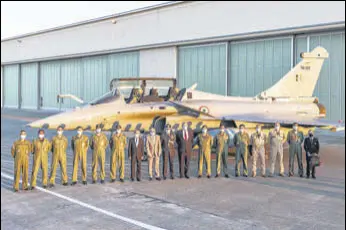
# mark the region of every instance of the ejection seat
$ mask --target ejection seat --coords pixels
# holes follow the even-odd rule
[[[142,93],[143,93],[141,89],[137,88],[133,88],[131,92],[130,96],[127,101],[127,104],[131,104],[138,103],[140,102],[142,97]]]
[[[168,93],[165,99],[167,101],[174,101],[176,98],[178,94],[179,90],[178,88],[174,87],[170,87],[168,91]]]

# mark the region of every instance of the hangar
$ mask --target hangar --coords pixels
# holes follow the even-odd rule
[[[131,77],[177,77],[178,87],[187,87],[198,81],[199,90],[225,95],[240,96],[254,96],[277,81],[300,60],[299,53],[311,50],[320,45],[327,49],[330,55],[324,64],[314,94],[326,107],[329,120],[345,120],[345,2],[321,1],[316,2],[268,1],[261,2],[233,1],[176,1],[90,20],[1,40],[1,106],[8,108],[52,110],[67,110],[78,104],[70,99],[56,99],[59,93],[71,93],[87,101],[102,95],[108,91],[110,80],[114,78]]]

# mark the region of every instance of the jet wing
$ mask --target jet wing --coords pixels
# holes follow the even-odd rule
[[[230,120],[248,122],[253,122],[267,124],[272,124],[276,122],[278,122],[283,125],[291,125],[295,122],[302,126],[308,126],[321,128],[325,129],[329,129],[333,131],[341,131],[345,130],[345,126],[344,123],[331,121],[322,118],[306,117],[298,116],[300,117],[295,117],[275,116],[259,114],[247,114],[241,115],[243,114],[239,115],[232,115],[220,118],[221,119],[226,120]]]

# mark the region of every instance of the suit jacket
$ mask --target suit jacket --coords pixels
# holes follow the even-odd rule
[[[161,154],[162,149],[161,146],[161,142],[160,137],[159,135],[155,135],[155,139],[154,141],[154,137],[150,135],[148,135],[146,139],[146,145],[147,153],[148,157],[159,157]]]
[[[319,143],[318,138],[314,137],[313,136],[312,142],[310,137],[306,137],[304,141],[304,149],[306,152],[313,153],[317,153],[318,155],[319,151]]]
[[[188,131],[188,137],[187,141],[184,140],[183,131],[184,130],[182,130],[177,133],[177,137],[178,149],[179,153],[185,153],[191,154],[192,152],[193,138],[194,138],[192,129],[188,128],[187,133]]]
[[[144,154],[144,142],[142,137],[139,137],[138,144],[138,146],[136,146],[135,137],[134,137],[129,140],[128,155],[128,156],[133,158],[134,160],[134,157],[137,157],[138,160],[142,160],[141,159]]]
[[[176,135],[171,131],[169,135],[166,132],[161,135],[161,139],[162,149],[165,153],[174,152],[177,150]]]

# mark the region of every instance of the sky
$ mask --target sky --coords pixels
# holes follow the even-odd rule
[[[104,16],[120,13],[126,11],[163,3],[170,1],[41,1],[1,1],[1,39],[6,38],[50,28],[55,27]]]

